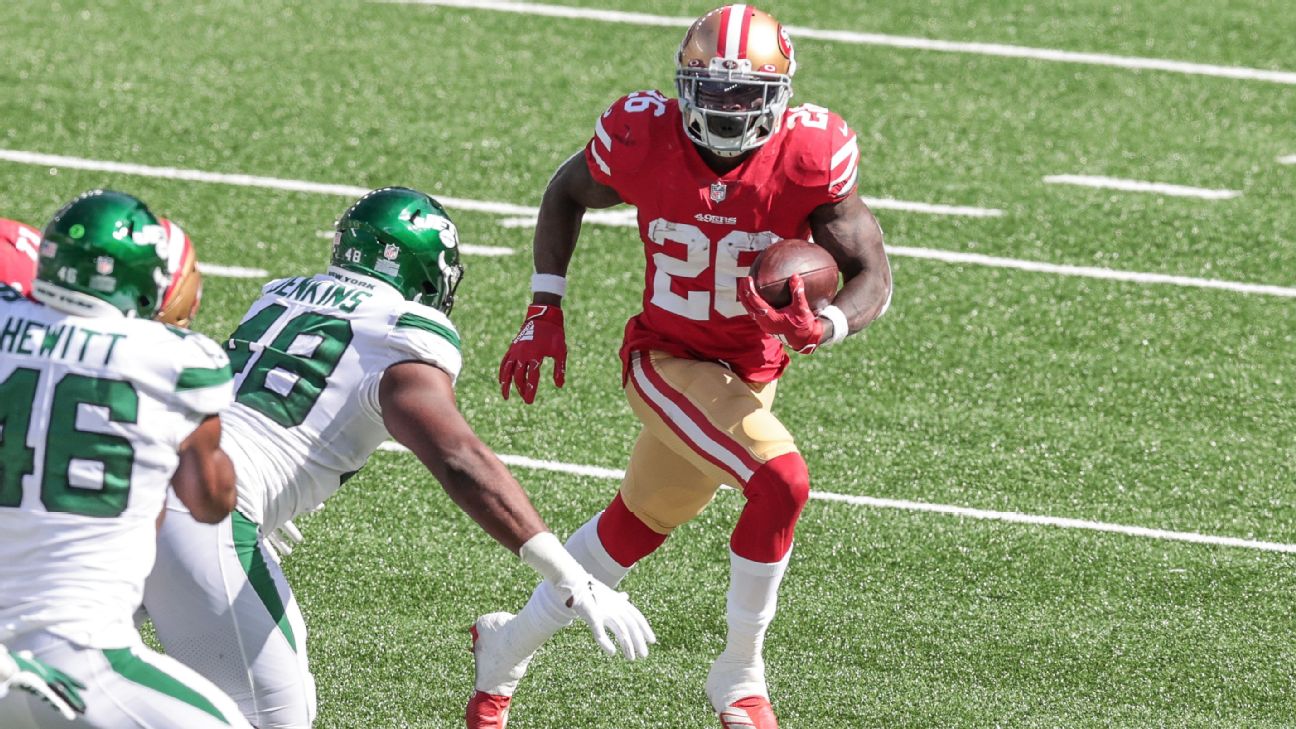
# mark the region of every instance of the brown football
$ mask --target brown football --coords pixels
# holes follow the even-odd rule
[[[812,310],[818,312],[830,304],[838,290],[839,271],[833,257],[820,246],[802,239],[783,239],[762,251],[755,260],[749,272],[758,293],[770,304],[776,308],[782,308],[791,303],[791,295],[788,279],[794,274],[799,274],[804,283],[807,300]]]

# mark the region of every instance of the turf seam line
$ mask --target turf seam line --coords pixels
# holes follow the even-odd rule
[[[967,507],[812,490],[810,496],[812,500],[875,508],[937,514],[971,519],[1109,533],[1135,537],[1216,546],[1232,547],[1279,553],[1296,553],[1296,544],[1291,544],[1170,530],[1072,518],[980,509]],[[500,460],[509,466],[615,480],[622,479],[625,474],[623,470],[499,453]],[[379,449],[387,452],[409,453],[408,449],[399,443],[388,441],[380,444]]]
[[[1044,183],[1074,185],[1102,189],[1110,189],[1131,192],[1143,192],[1175,197],[1184,197],[1211,200],[1225,200],[1239,197],[1243,192],[1235,190],[1203,188],[1173,184],[1088,175],[1062,174],[1043,177]]]
[[[818,29],[788,24],[787,29],[794,39],[808,38],[854,44],[940,52],[1112,67],[1130,70],[1149,70],[1189,75],[1296,85],[1296,72],[1210,64],[1174,60],[1023,46],[995,43],[957,41],[854,31]],[[591,8],[496,0],[377,0],[389,4],[424,5],[476,10],[489,10],[551,17],[659,27],[687,28],[695,19]]]
[[[897,246],[886,246],[890,255],[965,264],[1147,284],[1166,284],[1290,298],[1296,298],[1296,288],[1272,285],[1078,266],[1004,258],[946,250]],[[0,149],[0,161],[159,178],[355,197],[367,193],[369,188],[238,174],[215,173],[193,170],[103,161],[25,151]],[[531,221],[538,208],[496,202],[447,197],[438,197],[442,203],[453,209],[511,216],[503,222]],[[633,211],[600,211],[586,214],[585,223],[634,227]]]

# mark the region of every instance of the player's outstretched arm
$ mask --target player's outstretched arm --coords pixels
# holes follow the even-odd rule
[[[618,642],[625,657],[632,659],[646,655],[647,645],[656,641],[644,617],[623,595],[597,581],[571,557],[548,529],[523,490],[494,452],[475,433],[458,410],[450,375],[429,364],[414,361],[395,364],[385,370],[379,389],[379,401],[387,431],[416,455],[442,485],[449,497],[493,538],[518,555],[553,584],[582,619],[589,625],[601,647],[610,654]],[[611,631],[617,643],[609,639],[605,631]]]
[[[885,312],[891,302],[892,276],[883,243],[882,230],[866,204],[853,193],[839,202],[822,205],[812,212],[810,220],[815,242],[829,252],[836,261],[844,279],[844,286],[832,302],[844,315],[849,327],[849,332],[825,331],[824,341],[840,341],[846,334],[860,331]]]
[[[546,357],[554,360],[554,385],[561,388],[565,381],[566,350],[561,303],[566,290],[565,276],[574,251],[585,211],[590,208],[606,208],[622,202],[615,190],[596,181],[592,176],[582,153],[577,153],[561,165],[550,180],[541,203],[533,245],[534,276],[532,282],[532,301],[521,329],[502,360],[499,375],[502,396],[507,400],[512,387],[516,387],[526,404],[534,402],[539,382],[541,365]]]
[[[221,423],[218,414],[206,417],[198,427],[179,445],[179,464],[171,482],[177,496],[198,522],[211,524],[219,523],[234,509],[236,502],[235,472],[231,461],[220,447]]]

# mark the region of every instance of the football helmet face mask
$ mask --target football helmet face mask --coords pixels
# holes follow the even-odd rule
[[[763,145],[780,129],[783,115],[792,95],[791,80],[796,68],[792,43],[786,31],[773,17],[748,5],[734,3],[712,11],[697,20],[686,33],[677,55],[676,82],[685,133],[694,143],[721,156],[732,157]]]
[[[460,261],[457,229],[442,206],[426,194],[404,187],[388,187],[372,191],[359,200],[337,221],[331,264],[344,270],[379,279],[395,287],[406,299],[438,309],[448,315],[452,309],[455,291],[464,272]]]
[[[171,280],[168,265],[168,235],[159,220],[142,201],[128,194],[104,190],[94,190],[82,194],[60,210],[46,226],[41,243],[34,292],[36,299],[64,311],[91,316],[102,316],[115,310],[128,317],[152,318],[158,311]]]

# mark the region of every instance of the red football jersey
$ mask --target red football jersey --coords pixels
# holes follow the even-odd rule
[[[817,206],[842,200],[855,192],[859,153],[854,133],[837,114],[809,104],[786,110],[780,131],[736,168],[720,176],[710,169],[684,133],[678,102],[655,91],[641,91],[618,100],[597,121],[594,135],[585,148],[585,159],[595,180],[616,190],[622,199],[637,208],[638,228],[645,247],[646,268],[643,311],[628,322],[621,354],[624,361],[633,350],[657,349],[679,357],[723,362],[746,381],[767,382],[778,378],[790,361],[780,342],[761,331],[737,299],[737,280],[745,275],[758,253],[780,238],[810,238],[809,216]]]
[[[0,282],[13,288],[31,298],[32,285],[36,272],[39,247],[42,236],[38,230],[21,222],[0,218]]]

